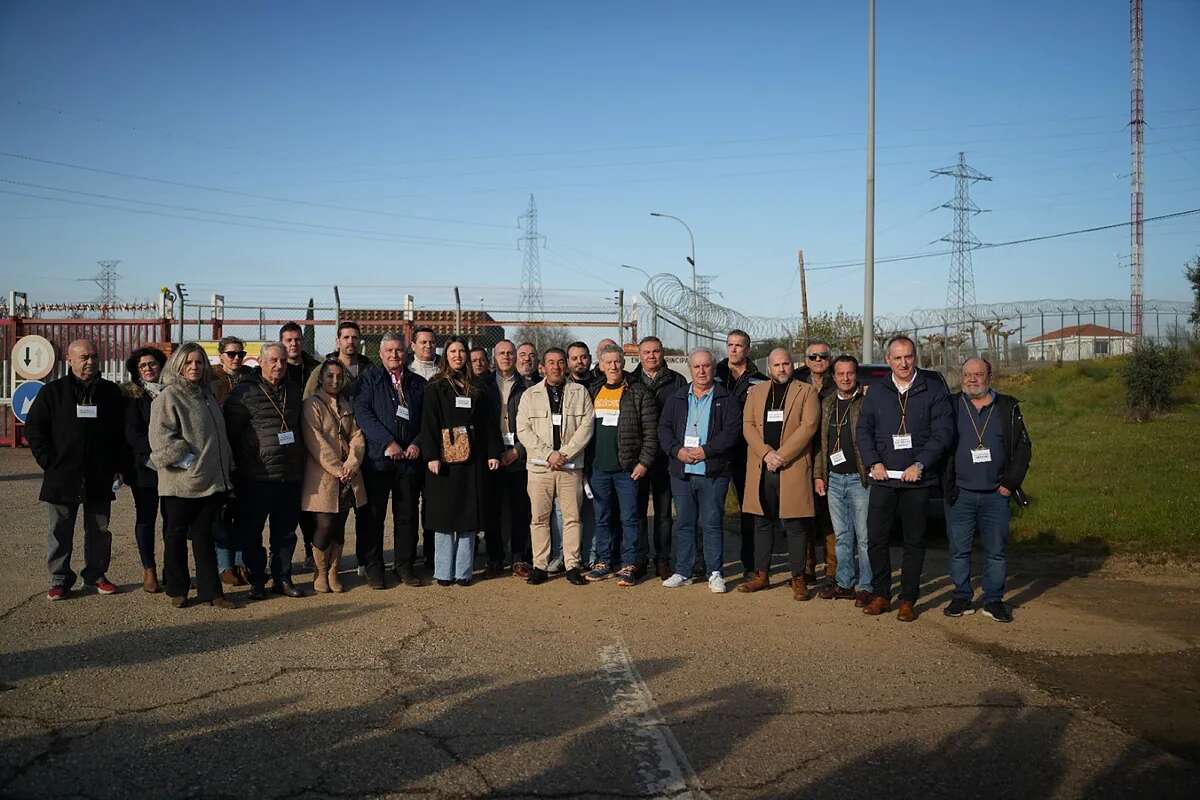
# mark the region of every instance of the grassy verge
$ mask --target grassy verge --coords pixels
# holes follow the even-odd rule
[[[1125,391],[1121,375],[1122,359],[1108,359],[1040,370],[999,379],[996,389],[1019,397],[1034,446],[1033,462],[1025,487],[1034,502],[1013,520],[1013,541],[1030,547],[1060,550],[1094,549],[1099,552],[1160,553],[1190,559],[1200,558],[1200,372],[1193,370],[1176,395],[1178,401],[1170,413],[1145,423],[1126,422],[1123,412]]]

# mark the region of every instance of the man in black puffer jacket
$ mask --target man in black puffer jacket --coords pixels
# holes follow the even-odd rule
[[[304,460],[303,444],[300,440],[301,412],[301,388],[287,377],[285,348],[280,343],[263,345],[261,357],[261,380],[239,383],[224,404],[227,431],[235,461],[237,492],[240,500],[238,527],[244,558],[251,573],[251,599],[265,598],[267,556],[262,545],[262,529],[269,519],[270,571],[274,593],[295,597],[303,596],[303,592],[292,585],[291,562],[296,543],[296,528],[299,521]]]
[[[673,573],[672,542],[672,500],[669,468],[670,456],[659,446],[648,475],[639,482],[639,566],[649,557],[654,563],[658,577],[665,580]],[[669,397],[687,385],[687,377],[664,364],[663,344],[657,336],[646,336],[639,344],[640,364],[629,375],[630,383],[641,383],[655,399],[657,411],[660,416]],[[651,536],[647,511],[653,498],[653,532]]]
[[[654,398],[642,384],[629,381],[623,370],[625,358],[616,343],[605,347],[599,354],[599,366],[604,374],[604,381],[593,385],[590,391],[596,418],[595,431],[587,456],[590,487],[594,495],[597,561],[586,577],[591,581],[605,580],[611,572],[611,565],[620,559],[621,567],[617,572],[620,586],[636,586],[638,553],[639,482],[646,478],[659,450],[657,439],[658,408]],[[618,515],[620,520],[619,554],[615,520]]]

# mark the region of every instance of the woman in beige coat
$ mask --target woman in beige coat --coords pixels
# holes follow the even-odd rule
[[[359,508],[367,504],[365,484],[361,471],[366,445],[364,436],[357,426],[349,399],[345,396],[346,374],[344,366],[338,360],[327,360],[320,366],[317,382],[319,390],[304,401],[302,412],[302,436],[307,454],[302,487],[302,510],[313,514],[315,525],[313,540],[313,557],[315,564],[314,590],[318,592],[345,591],[338,578],[338,566],[344,542],[346,521],[351,507]]]

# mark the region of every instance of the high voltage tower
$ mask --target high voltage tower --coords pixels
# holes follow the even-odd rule
[[[538,320],[544,316],[544,311],[540,265],[540,248],[545,238],[538,233],[537,222],[537,210],[534,197],[531,193],[527,211],[517,219],[524,224],[525,232],[519,241],[524,256],[521,283],[521,296],[518,310],[528,320]]]
[[[976,303],[972,258],[972,250],[979,247],[981,243],[971,232],[970,225],[971,216],[984,212],[971,201],[969,194],[971,183],[979,181],[991,181],[992,179],[971,167],[965,162],[965,153],[960,152],[958,163],[953,166],[931,170],[935,174],[955,177],[955,199],[941,205],[955,212],[953,233],[938,240],[951,244],[951,264],[945,306],[957,310],[961,322],[972,318],[972,310]]]
[[[1130,229],[1131,241],[1131,284],[1130,293],[1131,331],[1137,338],[1143,335],[1143,148],[1144,129],[1143,82],[1143,19],[1142,0],[1130,0],[1131,73],[1131,217]]]
[[[114,306],[120,303],[117,293],[117,281],[121,277],[116,270],[119,260],[102,260],[97,262],[99,269],[95,277],[91,279],[100,289],[101,293],[94,302],[102,306]]]

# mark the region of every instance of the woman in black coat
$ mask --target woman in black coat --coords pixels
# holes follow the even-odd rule
[[[447,343],[440,370],[429,382],[425,390],[419,447],[428,469],[424,485],[425,525],[435,532],[434,577],[441,586],[470,585],[473,568],[476,532],[483,528],[485,511],[484,494],[488,472],[498,469],[501,450],[498,415],[482,385],[473,376],[468,363],[468,347],[466,341],[455,336]]]
[[[151,404],[162,388],[160,380],[166,357],[162,351],[152,347],[143,347],[134,351],[125,363],[132,381],[126,388],[129,401],[126,407],[125,438],[132,454],[133,466],[127,478],[135,502],[135,521],[134,534],[144,572],[143,589],[149,593],[160,592],[155,555],[155,541],[156,519],[160,512],[157,473],[149,463],[151,449],[148,438]]]

